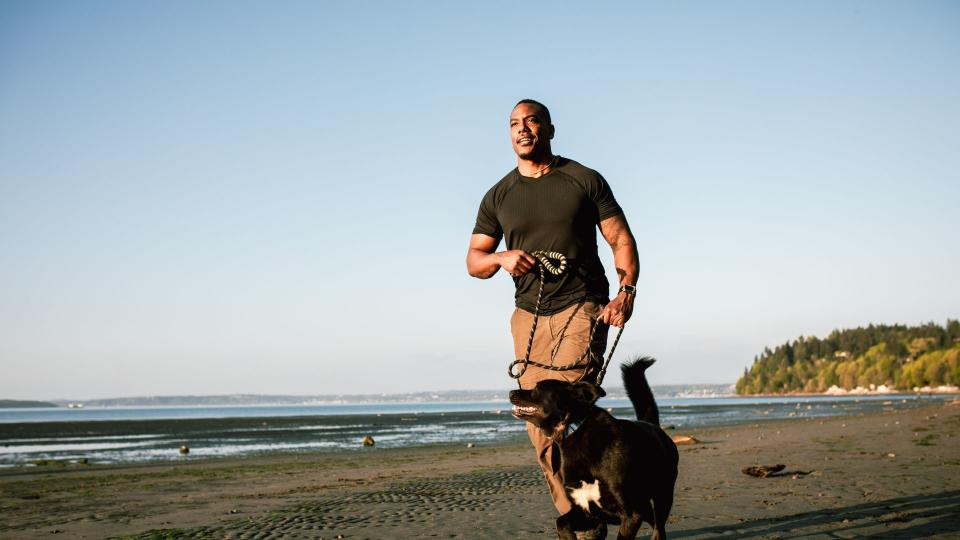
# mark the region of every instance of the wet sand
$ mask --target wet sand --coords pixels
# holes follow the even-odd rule
[[[99,538],[117,536],[152,538],[319,538],[377,539],[396,538],[555,539],[553,521],[556,517],[530,449],[522,443],[469,447],[449,445],[390,450],[375,449],[327,454],[318,453],[132,466],[81,466],[0,470],[0,538]],[[671,538],[960,538],[960,403],[910,410],[825,419],[798,419],[682,432],[700,439],[701,444],[681,447],[680,477],[668,533]],[[740,472],[745,466],[779,464],[802,473],[755,479]]]

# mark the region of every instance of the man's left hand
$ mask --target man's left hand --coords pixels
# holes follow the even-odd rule
[[[605,306],[600,316],[601,321],[606,324],[622,328],[629,319],[632,314],[633,309],[634,295],[632,295],[621,292]]]

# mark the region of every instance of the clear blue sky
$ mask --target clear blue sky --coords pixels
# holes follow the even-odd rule
[[[439,389],[511,388],[504,371],[513,354],[508,327],[513,285],[505,274],[484,282],[466,276],[464,258],[480,197],[516,163],[508,140],[507,117],[517,99],[531,97],[550,105],[557,128],[554,150],[600,171],[608,179],[640,243],[640,299],[614,362],[634,352],[658,356],[652,383],[733,382],[763,347],[805,335],[872,323],[916,323],[960,317],[960,151],[960,4],[953,2],[738,2],[551,4],[418,2],[5,2],[0,10],[0,398],[83,398],[156,394],[392,392]]]

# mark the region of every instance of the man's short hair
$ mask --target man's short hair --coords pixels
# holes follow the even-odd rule
[[[523,99],[516,103],[515,107],[524,104],[529,104],[539,108],[543,111],[544,119],[548,125],[552,125],[552,122],[549,110],[545,105],[535,100],[531,99]]]

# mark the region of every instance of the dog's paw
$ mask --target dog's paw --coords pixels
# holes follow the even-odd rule
[[[601,522],[598,526],[591,530],[585,531],[575,531],[575,536],[577,540],[605,540],[607,536],[607,525]]]

